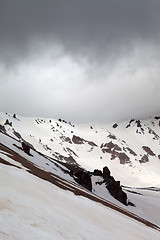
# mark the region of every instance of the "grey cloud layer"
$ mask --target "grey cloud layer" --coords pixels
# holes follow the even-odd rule
[[[102,122],[123,120],[132,117],[146,117],[160,112],[159,107],[160,97],[159,93],[160,87],[159,77],[160,73],[160,0],[31,0],[0,0],[0,110],[18,113],[22,115],[30,116],[63,117],[75,122],[89,122],[93,121]]]
[[[78,53],[85,54],[89,57],[95,54],[100,59],[108,54],[112,53],[114,55],[113,51],[116,50],[119,54],[124,48],[128,50],[134,43],[135,45],[137,41],[157,44],[160,39],[160,1],[156,0],[86,0],[34,0],[30,1],[20,0],[11,1],[7,0],[0,0],[0,16],[1,52],[1,56],[10,57],[17,53],[16,57],[25,55],[28,51],[31,43],[42,37],[45,41],[55,42],[64,46],[66,50],[72,53]]]

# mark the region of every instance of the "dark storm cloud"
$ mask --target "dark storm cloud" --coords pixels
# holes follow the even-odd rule
[[[31,0],[0,0],[0,107],[1,111],[15,112],[22,115],[30,116],[63,117],[76,122],[100,121],[102,122],[123,120],[132,117],[146,117],[160,112],[159,106],[160,98],[159,92],[160,88],[159,78],[160,74],[160,0]]]
[[[87,54],[88,57],[93,57],[95,56],[100,60],[108,54],[116,55],[121,53],[124,49],[128,50],[138,41],[157,44],[160,39],[160,1],[156,0],[82,0],[34,0],[30,1],[22,0],[0,0],[0,31],[1,57],[11,61],[12,56],[15,60],[19,57],[25,57],[29,52],[31,44],[38,39],[42,39],[47,42],[62,44],[65,48],[65,50],[72,53]]]

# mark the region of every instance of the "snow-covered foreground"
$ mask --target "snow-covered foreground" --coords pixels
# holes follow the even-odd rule
[[[160,236],[160,232],[148,227],[141,223],[125,216],[120,213],[88,199],[80,196],[76,196],[72,193],[61,189],[52,184],[34,176],[22,169],[19,169],[1,164],[0,169],[0,240],[29,240],[36,239],[41,240],[76,239],[80,240],[95,239],[105,239],[114,240],[118,239],[129,240],[137,239],[152,240],[150,239],[159,240]]]

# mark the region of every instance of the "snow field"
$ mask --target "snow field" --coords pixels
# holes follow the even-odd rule
[[[92,201],[83,197],[77,197],[72,193],[58,188],[58,187],[36,177],[23,170],[1,164],[0,169],[0,220],[0,240],[26,240],[31,239],[48,240],[77,239],[75,240],[86,239],[84,240],[91,239],[95,240],[100,239],[120,240],[118,239],[129,240],[127,239],[136,240],[141,239],[150,240],[152,239],[159,240],[159,232],[129,218],[111,209],[107,208],[100,204]]]

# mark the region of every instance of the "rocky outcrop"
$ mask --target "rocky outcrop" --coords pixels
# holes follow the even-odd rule
[[[71,144],[72,144],[72,142],[70,138],[69,137],[61,136],[60,135],[60,140],[61,138],[62,142],[67,142]]]
[[[151,149],[147,146],[142,146],[142,149],[147,152],[147,154],[151,156],[155,156],[155,155]]]
[[[128,150],[128,152],[131,152],[131,149],[129,149],[129,151],[126,147],[126,149],[124,148],[123,150],[116,144],[114,144],[111,140],[109,143],[101,144],[101,148],[103,153],[107,153],[111,154],[111,160],[115,159],[116,157],[119,158],[121,164],[130,163],[130,159],[127,155],[127,154],[122,151],[126,151]]]
[[[120,164],[130,163],[130,159],[126,154],[122,152],[123,153],[119,153],[118,156],[120,160]]]
[[[106,165],[103,169],[103,174],[102,175],[105,180],[107,180],[110,176],[110,171]]]
[[[90,146],[97,147],[97,145],[92,141],[84,141],[87,142]]]
[[[90,191],[92,191],[92,184],[91,177],[89,173],[84,171],[85,170],[81,169],[73,173],[74,177],[74,178],[76,181],[78,183]]]
[[[92,174],[95,176],[102,176],[104,180],[100,182],[97,182],[95,183],[98,184],[100,183],[100,185],[103,183],[105,183],[106,187],[111,195],[116,199],[125,205],[128,205],[127,195],[122,189],[121,184],[120,186],[120,181],[115,181],[114,177],[110,175],[110,171],[106,165],[103,169],[103,173],[101,170],[96,169]]]
[[[12,122],[9,122],[9,120],[7,118],[6,121],[4,124],[4,125],[8,125],[12,127]]]
[[[0,126],[0,132],[1,132],[5,133],[6,131],[5,127],[1,125]]]
[[[22,148],[25,153],[29,155],[31,155],[30,152],[30,147],[27,143],[23,141],[22,144]]]
[[[79,137],[80,136],[77,136],[73,135],[72,139],[73,143],[78,144],[82,144],[87,143],[91,146],[93,147],[97,147],[97,146],[93,141],[89,141]]]
[[[121,186],[120,185],[120,181],[115,181],[115,179],[111,176],[110,176],[106,183],[106,187],[112,196],[119,201],[125,205],[128,205],[127,200],[127,194],[124,192],[123,191]]]
[[[116,128],[118,127],[118,124],[116,123],[111,127]]]
[[[97,176],[101,176],[102,178],[102,174],[103,175],[101,170],[95,169],[93,173],[92,174],[92,175]]]
[[[145,155],[141,158],[142,159],[138,161],[141,163],[145,163],[149,161],[149,159],[147,155]]]
[[[78,136],[73,135],[72,139],[73,143],[78,144],[84,144],[84,139],[83,139]]]
[[[17,132],[14,130],[13,133],[18,139],[22,139],[21,135]]]

